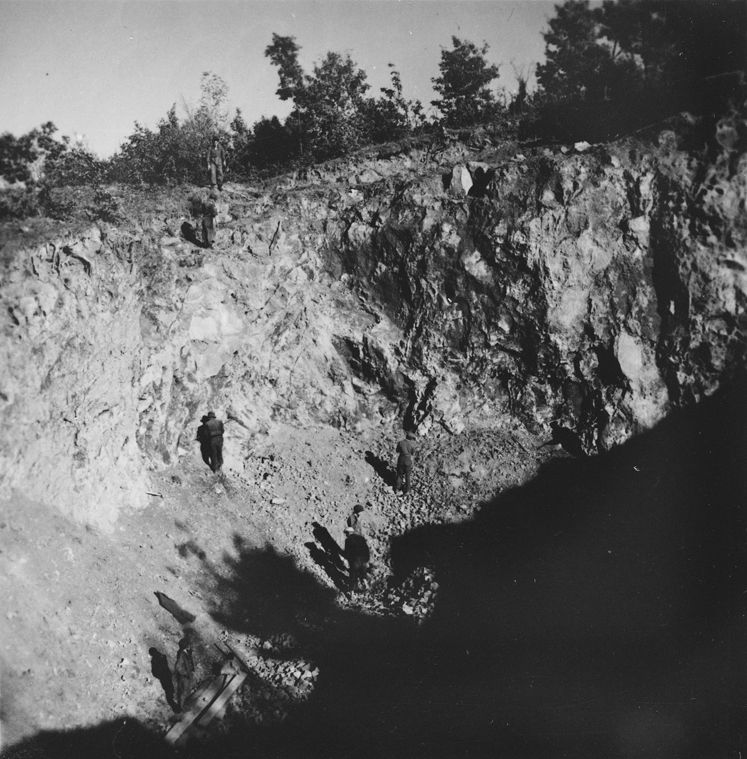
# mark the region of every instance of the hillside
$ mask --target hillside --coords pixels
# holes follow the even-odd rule
[[[199,675],[205,677],[219,658],[213,644],[227,641],[241,650],[252,668],[251,680],[194,754],[284,756],[591,756],[736,756],[742,707],[744,523],[742,384],[747,257],[747,162],[724,120],[708,154],[686,152],[669,131],[653,146],[632,139],[608,145],[523,149],[483,136],[378,149],[251,187],[229,183],[222,194],[215,249],[204,249],[191,240],[193,188],[142,192],[108,188],[121,207],[122,223],[36,220],[3,228],[2,401],[7,431],[1,448],[2,541],[3,739],[9,756],[164,755],[159,737],[172,714],[150,671],[149,647],[173,657],[183,629],[152,595],[161,590],[193,614]],[[345,581],[327,561],[316,522],[342,544],[345,520],[356,503],[368,503],[373,523],[373,578],[364,593],[344,593]],[[210,407],[226,422],[225,473],[214,477],[201,461],[194,430]],[[390,488],[395,447],[404,426],[416,428],[420,450],[413,493],[399,498]]]

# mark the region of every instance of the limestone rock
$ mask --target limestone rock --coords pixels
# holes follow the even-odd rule
[[[466,196],[473,185],[472,177],[469,171],[465,166],[457,165],[452,170],[449,188],[450,193],[457,196]]]

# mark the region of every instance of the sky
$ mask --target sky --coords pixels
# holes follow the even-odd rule
[[[515,90],[513,67],[527,73],[543,58],[544,44],[541,34],[553,12],[554,3],[539,0],[241,0],[0,0],[0,131],[19,135],[51,119],[66,136],[84,135],[86,146],[103,158],[112,155],[131,132],[136,121],[152,129],[175,102],[179,113],[199,100],[201,73],[210,70],[227,82],[231,112],[238,106],[250,125],[263,116],[286,117],[291,105],[276,98],[277,72],[263,53],[274,33],[294,36],[301,48],[299,59],[306,72],[330,50],[349,54],[368,75],[369,95],[379,95],[379,88],[389,84],[389,61],[400,70],[406,98],[420,98],[426,106],[434,97],[431,79],[437,75],[441,48],[451,48],[451,35],[489,46],[488,61],[502,65],[495,86]]]

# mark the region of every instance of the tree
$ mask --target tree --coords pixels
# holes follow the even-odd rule
[[[279,168],[292,162],[298,155],[298,144],[294,135],[288,127],[280,123],[278,117],[274,116],[270,119],[264,118],[255,123],[253,130],[253,138],[249,153],[251,164],[260,169],[268,169]]]
[[[509,106],[509,112],[515,115],[523,113],[526,108],[529,98],[528,87],[528,83],[531,70],[525,66],[519,67],[512,61],[511,64],[513,72],[517,82],[517,92],[511,99]]]
[[[685,94],[706,77],[744,69],[747,44],[747,5],[739,0],[721,0],[712,4],[696,0],[605,0],[601,7],[590,8],[587,0],[568,0],[555,8],[556,16],[549,21],[549,30],[543,35],[546,43],[546,62],[537,68],[537,77],[542,97],[547,101],[599,100],[632,95],[644,90],[671,92],[675,87]]]
[[[304,73],[298,61],[298,53],[300,49],[293,36],[283,36],[273,33],[271,44],[267,46],[264,53],[278,69],[280,82],[276,94],[283,100],[295,99],[304,87]]]
[[[537,79],[543,98],[552,101],[585,100],[600,100],[606,96],[605,84],[613,66],[613,56],[610,50],[600,43],[602,35],[599,17],[590,9],[588,0],[567,0],[562,6],[555,6],[557,16],[549,21],[549,31],[543,34],[546,45],[546,62],[537,66]]]
[[[491,118],[496,112],[497,104],[494,95],[489,86],[499,75],[499,67],[487,62],[488,45],[485,43],[479,48],[471,42],[453,36],[451,50],[442,49],[439,67],[441,73],[439,77],[433,79],[434,88],[441,98],[431,102],[441,111],[445,125],[455,127],[469,125]]]
[[[0,175],[10,182],[20,181],[27,182],[40,180],[44,173],[45,165],[54,161],[69,148],[69,138],[63,137],[59,140],[54,136],[58,129],[53,122],[49,121],[19,137],[7,132],[0,136]]]
[[[228,124],[228,113],[225,107],[229,89],[227,83],[218,75],[209,71],[204,71],[201,76],[200,88],[201,92],[200,102],[198,111],[214,131],[226,132]]]
[[[137,183],[142,182],[153,184],[192,182],[199,183],[205,179],[205,157],[212,137],[217,133],[227,144],[232,136],[228,129],[242,122],[240,112],[229,127],[226,106],[228,86],[221,77],[208,71],[202,73],[200,85],[201,93],[199,104],[195,108],[184,102],[185,117],[180,120],[174,104],[158,123],[155,130],[151,130],[136,122],[134,131],[111,160],[112,176],[120,181]]]
[[[306,78],[304,90],[296,102],[300,104],[299,115],[304,134],[316,159],[321,160],[342,155],[358,147],[363,141],[366,129],[363,113],[365,92],[369,89],[364,71],[357,66],[350,56],[329,51],[320,64],[315,65],[313,75]]]
[[[357,147],[366,133],[364,93],[369,89],[365,72],[349,56],[330,51],[319,64],[315,64],[312,75],[305,74],[298,63],[298,46],[293,37],[283,37],[273,34],[273,43],[266,48],[265,55],[277,66],[280,82],[277,93],[281,99],[292,99],[295,107],[286,121],[285,127],[307,157],[318,160],[339,156]]]

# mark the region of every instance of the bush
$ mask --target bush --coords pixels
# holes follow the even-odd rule
[[[40,201],[38,188],[34,186],[17,185],[0,191],[0,221],[26,218],[41,215],[43,210]]]
[[[110,193],[102,188],[97,188],[94,194],[92,202],[87,208],[89,215],[92,220],[99,220],[114,224],[121,223],[124,219],[125,215],[123,211],[121,201]]]

